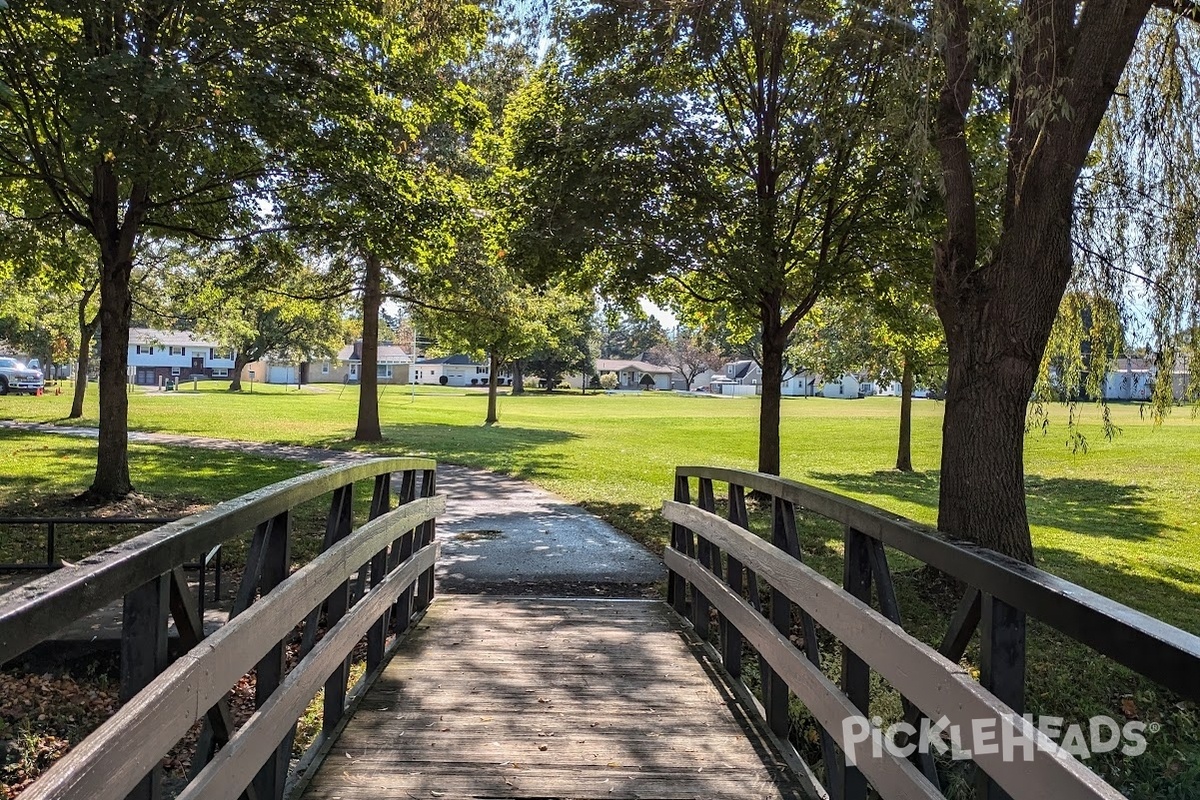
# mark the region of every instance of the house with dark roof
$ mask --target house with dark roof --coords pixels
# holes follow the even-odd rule
[[[129,332],[128,355],[128,367],[132,383],[144,386],[162,385],[170,381],[178,382],[198,378],[227,378],[234,366],[234,351],[212,340],[197,336],[189,331],[162,330],[146,328],[131,328]]]

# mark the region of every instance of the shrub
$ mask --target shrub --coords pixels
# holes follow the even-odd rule
[[[599,383],[602,388],[609,390],[615,389],[619,384],[619,378],[615,373],[609,372],[599,377]]]
[[[445,374],[439,377],[439,384],[444,386],[448,384],[448,378]]]

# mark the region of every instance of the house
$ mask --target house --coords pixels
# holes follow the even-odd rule
[[[903,392],[903,388],[900,381],[891,381],[882,385],[878,394],[881,396],[893,396],[897,397],[901,396]],[[928,389],[914,386],[912,394],[913,399],[928,398]]]
[[[1123,357],[1117,359],[1113,367],[1106,375],[1102,388],[1104,400],[1127,400],[1144,401],[1150,399],[1162,371],[1150,359],[1139,357]],[[1171,371],[1172,394],[1175,401],[1183,400],[1187,393],[1190,376],[1185,360],[1179,357]]]
[[[355,383],[360,380],[362,361],[361,353],[362,343],[361,339],[342,348],[333,359],[314,360],[309,371],[310,380],[314,383]],[[412,358],[408,350],[398,345],[390,343],[382,343],[377,346],[376,367],[377,382],[381,384],[406,384],[410,382],[410,370]]]
[[[130,379],[135,385],[150,386],[164,385],[168,380],[185,381],[194,377],[205,378],[228,378],[234,366],[234,350],[215,341],[199,337],[188,331],[172,331],[143,328],[131,328],[129,332],[128,365]]]
[[[785,371],[780,392],[784,396],[797,397],[809,397],[816,396],[819,382],[819,376],[805,370],[797,372]]]
[[[618,376],[618,389],[627,390],[637,390],[650,389],[669,391],[672,387],[672,377],[675,371],[669,367],[649,363],[645,361],[624,359],[596,359],[594,365],[594,374],[600,376],[610,373]],[[565,382],[573,388],[583,387],[584,376],[580,373],[569,375]],[[590,387],[591,377],[586,378]]]
[[[473,358],[463,354],[456,354],[439,358],[421,359],[412,365],[412,383],[455,386],[485,386],[489,383],[490,369],[489,365],[476,362]]]
[[[837,379],[825,382],[819,391],[822,397],[829,398],[852,399],[859,398],[861,385],[859,378],[853,374],[847,373]]]
[[[761,388],[763,373],[761,368],[754,360],[738,360],[728,364],[710,380],[710,388],[711,392],[732,395],[749,395],[761,393]],[[815,396],[820,377],[806,370],[795,372],[786,368],[782,376],[781,389],[781,396]]]

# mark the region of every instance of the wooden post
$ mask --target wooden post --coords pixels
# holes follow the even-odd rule
[[[788,716],[788,686],[773,669],[763,675],[764,703],[768,725],[775,734],[786,739],[789,733],[790,723]],[[792,610],[792,602],[777,586],[771,585],[770,618],[776,629],[786,637],[791,636]],[[772,537],[774,545],[786,553],[788,550],[783,517],[783,502],[780,498],[772,497]]]
[[[169,574],[154,578],[124,596],[122,625],[120,696],[122,702],[126,702],[148,685],[168,664],[167,639],[167,622],[169,606]],[[156,765],[128,796],[129,800],[159,800],[162,795],[162,767]]]
[[[401,592],[392,608],[392,626],[396,634],[402,633],[407,629],[412,616],[412,608],[414,587],[409,586]],[[388,561],[389,572],[413,554],[415,531],[407,531],[393,542],[390,549]],[[402,475],[399,503],[401,506],[411,502],[416,498],[417,470],[406,470]]]
[[[1026,614],[989,594],[981,594],[980,683],[1011,708],[1013,713],[1018,716],[1024,713],[1024,694],[1026,655]],[[975,787],[977,800],[1010,800],[1010,796],[991,780],[984,771],[977,766]]]
[[[325,684],[322,731],[328,737],[340,721],[344,712],[347,687],[349,655],[332,673]],[[353,484],[349,484],[335,491],[330,515],[336,514],[336,518],[332,520],[335,530],[333,541],[340,541],[350,534],[353,526]],[[344,616],[349,607],[349,581],[341,584],[326,601],[326,625],[330,628]]]
[[[668,598],[675,612],[681,616],[686,616],[687,610],[686,583],[681,576],[672,571],[668,575]],[[681,525],[673,524],[671,530],[671,545],[681,553],[687,554],[690,548],[687,540],[691,540],[691,534]],[[683,503],[690,503],[690,489],[688,477],[677,475],[675,481],[674,500]]]
[[[870,604],[872,579],[869,546],[866,535],[848,526],[844,530],[844,554],[843,587],[848,593],[866,604]],[[870,717],[870,670],[868,665],[846,645],[842,645],[842,687],[845,694],[865,717]],[[842,789],[840,796],[845,800],[866,800],[867,784],[864,776],[858,768],[845,764],[844,754],[840,760]]]
[[[735,678],[740,678],[743,641],[740,631],[722,615],[721,642],[723,663],[729,674]],[[728,520],[748,530],[748,517],[745,505],[744,487],[730,483],[729,487],[728,504]],[[728,552],[726,568],[727,582],[732,591],[739,596],[743,595],[745,570],[741,562]]]
[[[262,573],[260,579],[260,592],[264,596],[285,580],[290,571],[290,549],[291,515],[289,510],[267,521],[267,534]],[[262,800],[277,800],[282,797],[290,763],[291,747],[295,732],[294,725],[258,773],[252,784],[256,796]],[[280,641],[271,648],[258,663],[256,668],[255,701],[256,708],[261,708],[279,686],[285,670],[285,641]]]
[[[415,603],[416,610],[420,611],[428,607],[434,597],[434,567],[430,568],[418,578]],[[420,549],[432,544],[436,535],[435,520],[429,520],[419,527],[419,537],[416,549]],[[421,497],[432,497],[436,495],[436,470],[424,470],[422,475],[421,488]]]
[[[692,598],[692,623],[694,631],[701,639],[708,640],[711,634],[710,621],[710,605],[707,598],[693,585],[691,594]],[[700,509],[710,513],[715,512],[715,501],[711,479],[700,477],[697,502]],[[696,556],[701,565],[713,572],[714,557],[713,548],[710,542],[702,536],[696,535],[695,540]],[[690,531],[687,537],[692,538]]]
[[[367,633],[367,671],[373,670],[382,662],[385,650],[388,625],[388,613],[386,609]],[[370,519],[378,518],[389,511],[391,500],[391,473],[385,473],[376,477],[370,512]],[[388,548],[383,548],[370,561],[370,586],[374,589],[387,575]]]

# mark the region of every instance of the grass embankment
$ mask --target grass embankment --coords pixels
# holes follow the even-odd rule
[[[486,399],[481,392],[422,388],[417,397],[390,386],[380,400],[386,443],[370,446],[377,452],[427,453],[444,461],[485,467],[527,478],[585,506],[650,546],[661,546],[668,529],[657,517],[657,505],[669,494],[675,464],[698,463],[754,468],[758,405],[753,399],[730,399],[659,394],[501,397],[499,427],[481,427]],[[1093,425],[1087,454],[1073,454],[1063,445],[1067,435],[1062,413],[1045,435],[1029,436],[1026,446],[1030,517],[1041,567],[1193,632],[1200,632],[1200,526],[1195,516],[1200,488],[1200,423],[1181,410],[1156,428],[1133,406],[1114,406],[1113,415],[1123,434],[1109,443]],[[846,493],[927,524],[936,520],[941,405],[933,402],[915,403],[913,460],[918,472],[903,475],[892,470],[899,403],[892,397],[859,401],[793,399],[783,404],[783,475]],[[1035,624],[1031,633],[1028,692],[1031,711],[1085,720],[1094,714],[1133,715],[1165,725],[1145,757],[1093,763],[1125,792],[1136,797],[1192,797],[1200,794],[1200,737],[1193,708],[1115,665]],[[199,392],[133,394],[130,423],[136,429],[340,448],[350,448],[357,404],[356,388],[292,392],[259,385],[255,394],[229,395],[212,383]],[[907,627],[925,641],[938,641],[954,599],[928,584],[922,573],[897,560],[896,582]],[[832,577],[840,577],[841,531],[819,519],[803,518],[805,557]],[[0,416],[56,422],[67,412],[66,398],[2,398]],[[877,694],[883,710],[895,699],[880,685]],[[837,650],[829,646],[827,667],[836,675]],[[94,424],[94,404],[83,422]]]

